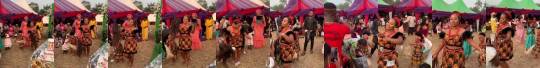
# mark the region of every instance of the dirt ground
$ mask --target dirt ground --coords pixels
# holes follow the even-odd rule
[[[21,47],[20,43],[16,43],[16,41],[22,40],[19,38],[12,38],[13,44],[11,48],[9,49],[5,49],[7,48],[0,49],[1,56],[0,59],[0,68],[23,68],[30,67],[31,62],[30,58],[35,49],[29,48],[30,47],[24,48],[19,48]],[[45,40],[46,42],[45,34],[46,36],[45,30],[47,29],[43,29],[40,31],[44,32],[42,34],[42,40],[41,40],[38,42],[37,42],[40,46]],[[3,37],[2,39],[4,39]],[[3,44],[2,42],[1,44]],[[55,60],[56,62],[56,59]]]
[[[192,62],[189,64],[182,64],[180,59],[174,63],[166,61],[163,65],[163,68],[205,68],[214,61],[216,53],[217,47],[217,40],[207,40],[203,42],[203,48],[199,50],[193,50],[191,53]],[[16,44],[10,50],[2,49],[0,61],[0,68],[20,68],[29,67],[30,63],[30,56],[33,50],[29,48],[17,48],[21,45]],[[91,45],[90,55],[84,55],[80,57],[76,56],[73,52],[67,54],[63,54],[60,48],[55,48],[55,59],[54,63],[57,68],[84,68],[88,64],[89,56],[94,53],[102,42],[98,41],[98,39],[94,39],[92,47]],[[242,59],[240,60],[241,64],[235,67],[233,62],[227,62],[228,68],[264,68],[266,63],[268,62],[267,59],[270,49],[268,43],[264,48],[254,49],[247,50],[247,53],[242,55]],[[127,62],[109,62],[109,67],[118,68],[141,68],[145,66],[150,62],[150,58],[152,53],[154,43],[153,41],[154,37],[153,32],[149,33],[150,39],[146,41],[142,41],[138,43],[140,45],[138,46],[139,52],[135,56],[135,63],[133,67],[129,67]],[[304,56],[301,56],[299,60],[292,63],[293,68],[323,68],[323,55],[321,52],[323,45],[323,37],[316,37],[315,42],[313,53],[308,53]],[[533,68],[539,66],[540,61],[534,61],[539,59],[535,59],[533,56],[525,54],[525,49],[523,45],[518,43],[519,42],[514,42],[514,58],[509,61],[510,67],[515,68]],[[403,45],[403,49],[398,49],[399,55],[398,61],[400,68],[411,68],[411,55],[412,47],[407,45]],[[473,53],[473,55],[466,59],[465,68],[483,68],[486,66],[480,66],[477,58],[479,54]],[[433,43],[433,48],[437,47],[441,44],[441,40],[434,34],[428,37]],[[377,65],[375,63],[378,58],[376,54],[369,59],[370,63],[370,68],[376,68]],[[414,41],[412,36],[407,36],[406,44]],[[303,38],[300,38],[300,45],[303,50]],[[218,64],[218,68],[227,68],[222,64]],[[514,39],[514,41],[524,41],[522,40]],[[269,42],[271,38],[267,38],[267,42]]]
[[[203,48],[199,50],[194,50],[191,52],[191,56],[192,62],[189,64],[185,64],[181,63],[182,59],[177,59],[177,62],[174,63],[166,60],[165,61],[163,65],[163,68],[204,68],[208,66],[210,64],[214,62],[216,54],[217,48],[217,40],[207,40],[203,42]],[[266,42],[267,42],[264,48],[258,48],[248,49],[245,55],[244,53],[241,57],[240,63],[238,66],[234,66],[234,62],[231,60],[224,65],[223,63],[218,63],[218,68],[231,68],[265,68],[266,65],[268,61],[267,58],[269,56],[270,50],[269,41],[270,43],[270,38],[267,38]],[[316,37],[313,49],[313,53],[307,53],[303,56],[299,57],[300,58],[296,61],[292,63],[292,68],[323,68],[323,55],[321,51],[323,47],[323,37]],[[303,48],[303,40],[305,39],[301,38],[300,41],[301,48]]]

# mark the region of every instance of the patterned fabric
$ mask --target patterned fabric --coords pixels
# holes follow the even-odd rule
[[[396,66],[398,66],[397,62],[398,54],[395,50],[397,44],[390,43],[389,41],[383,39],[379,39],[378,41],[381,47],[383,47],[383,51],[379,52],[378,56],[379,55],[380,56],[378,60],[379,66],[386,66],[390,65],[398,67]],[[380,33],[384,35],[378,35],[382,38],[387,37],[391,37],[393,39],[399,39],[397,38],[402,37],[403,39],[403,34],[399,32],[398,32],[391,34],[387,34],[386,32],[384,33]],[[393,62],[388,62],[391,61]]]
[[[84,34],[82,39],[80,39],[81,45],[87,46],[91,46],[92,44],[92,39],[91,34],[89,29],[85,29],[84,31],[83,29],[83,34]]]
[[[242,37],[240,33],[240,28],[236,28],[232,26],[228,28],[232,29],[231,30],[230,32],[232,33],[231,42],[230,44],[234,47],[239,47],[243,46],[242,43],[243,38]]]
[[[498,39],[497,37],[495,48],[497,49],[497,53],[499,53],[496,55],[500,56],[500,60],[502,61],[506,61],[510,60],[513,56],[512,50],[513,52],[512,40],[509,38],[505,38],[501,36],[503,35],[499,36],[498,35]]]
[[[179,47],[176,43],[174,38],[169,37],[166,41],[166,45],[169,47],[172,52],[172,53],[176,54],[176,53],[179,49],[178,50]]]
[[[412,57],[413,63],[418,64],[422,63],[423,54],[422,49],[424,48],[423,44],[422,46],[420,42],[419,44],[413,46],[414,49]]]
[[[533,55],[538,56],[540,56],[540,46],[534,46],[532,53],[533,51]],[[534,40],[536,43],[533,44],[538,45],[540,45],[540,43],[537,42],[539,42],[540,42],[540,37],[537,37],[540,36],[540,34],[535,35],[537,36],[536,39]],[[531,47],[532,47],[532,46],[531,45]]]
[[[446,61],[444,62],[442,62],[441,68],[449,68],[458,67],[462,67],[464,66],[464,62],[465,56],[463,46],[462,46],[464,41],[461,38],[462,35],[460,34],[456,34],[452,35],[452,30],[449,30],[449,31],[445,38],[444,36],[444,40],[443,44],[447,45],[446,46],[444,53],[444,57],[442,61]]]
[[[191,32],[189,28],[187,29],[180,29],[179,34],[180,34],[179,41],[179,46],[178,44],[179,48],[177,49],[184,50],[191,50],[192,41],[191,40],[190,32]]]
[[[240,36],[233,36],[231,40],[231,45],[234,47],[241,47],[242,45],[242,39],[244,39]]]
[[[280,43],[280,54],[281,54],[280,56],[284,62],[290,62],[294,60],[294,58],[295,60],[297,56],[297,52],[295,48],[295,45],[297,45],[297,42],[290,41],[286,41],[282,39]]]
[[[464,66],[464,62],[465,58],[464,57],[464,53],[462,48],[452,49],[447,48],[444,54],[445,59],[444,57],[443,60],[444,61],[446,62],[443,62],[441,66],[443,66],[440,68],[449,68],[462,67]]]
[[[128,53],[129,54],[133,54],[137,53],[137,48],[136,50],[137,46],[137,43],[136,45],[137,41],[135,39],[134,35],[132,33],[128,33],[126,36],[126,39],[124,44],[125,44],[124,48],[125,46],[124,52]]]
[[[399,64],[395,63],[396,62],[398,57],[398,53],[396,51],[392,50],[391,51],[383,52],[385,51],[381,52],[378,52],[378,56],[380,56],[377,62],[379,63],[379,66],[386,66],[390,63],[387,61],[393,61],[394,63],[393,66],[397,66]]]

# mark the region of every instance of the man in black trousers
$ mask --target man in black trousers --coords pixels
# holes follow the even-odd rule
[[[313,12],[314,11],[311,11],[307,14],[309,15],[305,17],[305,20],[304,27],[306,31],[304,46],[304,51],[303,49],[302,55],[305,55],[305,53],[307,49],[308,43],[310,43],[310,53],[312,53],[314,40],[316,32],[315,31],[317,28],[318,21],[317,21]]]

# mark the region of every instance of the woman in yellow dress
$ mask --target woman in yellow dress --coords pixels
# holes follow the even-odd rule
[[[213,26],[214,28],[214,20],[213,20],[210,18],[206,18],[205,22],[206,30],[205,34],[206,33],[205,35],[207,36],[205,36],[207,40],[209,40],[213,39],[213,35],[212,37],[214,29]]]

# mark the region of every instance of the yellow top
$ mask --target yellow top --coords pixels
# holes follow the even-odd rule
[[[497,30],[497,19],[495,18],[491,18],[489,22],[489,23],[491,27],[492,32],[496,32]]]
[[[141,27],[143,28],[147,28],[149,24],[148,21],[149,20],[143,20],[141,23]]]
[[[96,20],[95,19],[91,19],[89,22],[89,25],[92,25],[96,26],[97,24]]]
[[[211,19],[206,19],[205,24],[206,27],[212,27],[214,25],[214,21]]]

